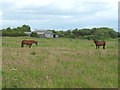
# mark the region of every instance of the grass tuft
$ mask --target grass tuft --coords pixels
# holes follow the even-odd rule
[[[29,53],[32,55],[33,55],[37,54],[34,52]]]

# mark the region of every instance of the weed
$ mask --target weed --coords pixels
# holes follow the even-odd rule
[[[36,53],[35,52],[31,52],[31,55],[35,55]]]

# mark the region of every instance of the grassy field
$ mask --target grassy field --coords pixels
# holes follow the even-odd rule
[[[42,38],[18,37],[3,37],[2,42],[2,73],[3,77],[2,82],[2,87],[5,88],[109,88],[107,87],[112,88],[118,87],[118,40],[116,39],[107,40],[106,48],[104,51],[101,46],[99,50],[95,50],[95,46],[92,40],[82,40],[74,39],[71,41],[68,39],[50,39]],[[32,48],[28,48],[27,44],[24,48],[20,48],[21,41],[24,39],[28,39],[37,40],[39,44],[37,46],[33,43]]]

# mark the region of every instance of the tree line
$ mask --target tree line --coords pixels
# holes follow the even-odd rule
[[[27,35],[23,32],[31,32],[31,29],[29,25],[23,25],[20,27],[14,28],[12,29],[9,27],[5,29],[0,30],[1,32],[2,30],[2,36],[10,36],[14,37],[21,36],[25,36]]]
[[[51,30],[52,32],[59,35],[59,37],[72,38],[86,39],[90,40],[91,39],[98,39],[103,40],[109,38],[113,38],[120,37],[120,33],[119,33],[115,31],[111,28],[103,27],[99,28],[95,28],[89,29],[88,28],[80,29],[77,28],[72,30],[62,31],[63,30],[59,31]]]
[[[87,29],[89,28],[80,29],[76,28],[72,30],[63,31],[63,30],[58,31],[54,30],[48,30],[51,31],[54,33],[52,34],[56,34],[60,36],[58,37],[65,38],[76,38],[83,39],[87,39],[89,40],[95,38],[95,39],[99,39],[103,40],[101,39],[113,38],[120,37],[120,33],[117,32],[111,28],[105,27],[100,27],[102,28],[97,28]],[[14,37],[19,36],[25,36],[27,35],[23,32],[31,32],[31,29],[29,25],[23,25],[23,26],[11,29],[10,27],[9,27],[5,29],[0,30],[1,32],[2,30],[2,36],[10,36]],[[29,36],[34,37],[38,37],[37,33],[31,33],[31,35]]]

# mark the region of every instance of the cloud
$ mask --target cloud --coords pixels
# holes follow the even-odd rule
[[[80,28],[84,27],[104,26],[112,27],[116,29],[117,25],[117,16],[118,0],[104,0],[98,1],[100,0],[94,0],[88,1],[90,0],[8,0],[2,0],[4,1],[0,1],[2,4],[2,10],[0,13],[2,12],[2,18],[3,22],[3,27],[9,27],[7,26],[15,27],[19,26],[23,24],[29,24],[33,29],[34,30],[36,28],[41,29],[39,28],[50,29],[61,29],[76,28],[76,27]]]
[[[1,7],[0,8],[0,30],[2,27],[1,28],[2,25],[2,15],[3,13]],[[0,5],[1,5],[1,4],[0,3]]]

